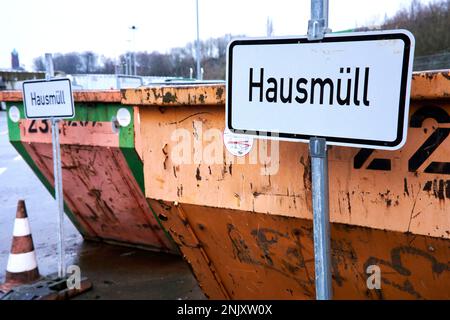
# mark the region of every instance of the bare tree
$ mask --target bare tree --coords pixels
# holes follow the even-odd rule
[[[190,68],[195,69],[195,49],[194,42],[190,42],[184,47],[172,49],[169,53],[151,52],[137,52],[136,57],[137,71],[139,75],[150,76],[171,76],[188,78],[190,75]],[[92,51],[85,52],[57,53],[53,55],[55,70],[64,72],[68,74],[98,73],[111,74],[115,74],[116,62],[112,59],[104,56],[100,56]],[[201,41],[202,63],[205,72],[204,79],[225,79],[226,49],[229,42],[233,37],[229,34],[222,37],[209,39]],[[42,57],[34,58],[34,68],[37,70],[45,70],[45,65]],[[120,55],[118,60],[118,64],[122,66],[121,72],[125,73],[124,65],[127,63],[127,53]]]

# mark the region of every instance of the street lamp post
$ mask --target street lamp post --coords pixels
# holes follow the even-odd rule
[[[136,57],[136,47],[135,36],[135,32],[137,29],[137,28],[134,24],[130,29],[132,30],[133,40],[132,39],[133,43],[132,61],[133,67],[133,75],[137,75]]]
[[[197,34],[196,49],[197,67],[196,66],[197,74],[197,78],[198,80],[202,80],[202,75],[200,62],[201,62],[200,44],[199,33],[199,15],[198,4],[198,0],[196,0],[196,16]]]

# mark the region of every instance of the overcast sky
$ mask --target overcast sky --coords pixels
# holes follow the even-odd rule
[[[181,47],[194,40],[196,36],[195,0],[27,0],[2,0],[0,6],[1,11],[0,26],[0,68],[10,68],[10,53],[14,48],[18,49],[21,64],[30,70],[33,58],[48,52],[52,53],[90,50],[111,57],[116,57],[125,51],[133,48],[131,25],[136,26],[134,47],[139,51],[155,51],[165,52],[174,47]],[[199,0],[200,32],[201,40],[226,34],[244,34],[248,36],[265,36],[267,16],[273,20],[274,36],[306,34],[310,10],[310,0]],[[409,6],[412,0],[330,0],[329,25],[334,31],[347,29],[358,26],[378,24],[386,16],[391,16],[402,7]],[[425,4],[431,0],[420,0]]]

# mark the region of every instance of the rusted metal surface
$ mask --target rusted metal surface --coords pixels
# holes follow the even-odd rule
[[[224,299],[228,297],[218,287],[222,284],[231,299],[314,299],[314,263],[312,225],[311,220],[288,217],[277,215],[184,204],[175,205],[171,202],[151,200],[151,204],[158,214],[163,215],[163,224],[170,231],[185,257],[192,267],[201,287],[211,299]],[[333,223],[331,227],[331,243],[333,282],[334,299],[450,299],[450,272],[448,240],[396,232],[392,232]],[[366,270],[369,265],[378,265],[381,270],[381,290],[368,290],[366,283],[368,276]],[[208,255],[210,266],[203,258],[204,252]],[[179,216],[180,209],[185,215],[185,219]],[[210,270],[215,270],[218,275],[212,276]],[[188,233],[187,226],[193,230]],[[195,234],[195,239],[189,234]]]
[[[197,85],[175,86],[166,85],[164,86],[156,86],[134,89],[125,89],[121,90],[122,100],[122,104],[131,105],[154,105],[163,106],[204,105],[223,105],[225,102],[225,95],[226,91],[225,84],[214,84],[210,85]],[[411,98],[419,100],[430,99],[440,99],[450,97],[450,70],[441,70],[443,71],[423,72],[414,72],[411,91]]]
[[[187,217],[181,208],[177,208],[177,210],[173,210],[172,206],[168,205],[161,201],[157,201],[153,209],[157,211],[158,218],[162,221],[168,231],[170,232],[176,243],[182,250],[184,256],[189,262],[194,272],[199,283],[202,287],[204,292],[211,297],[231,298],[223,284],[215,268],[203,246],[200,242]],[[169,215],[171,217],[170,221],[166,224]]]
[[[188,107],[169,108],[163,114],[156,108],[141,108],[140,113],[144,158],[145,190],[148,198],[216,207],[312,219],[311,200],[310,168],[307,145],[299,143],[279,142],[279,159],[271,149],[275,145],[261,140],[255,142],[253,149],[245,158],[232,158],[221,142],[224,125],[223,110],[199,106],[192,110]],[[450,210],[450,139],[446,139],[450,131],[450,106],[448,102],[423,103],[412,101],[408,142],[402,150],[393,152],[337,147],[330,148],[329,157],[330,187],[330,216],[332,222],[446,238],[450,239],[450,222],[447,214]],[[266,145],[270,145],[266,154],[274,156],[272,161],[262,162],[261,152]],[[179,154],[189,155],[181,162],[173,158]],[[218,157],[210,157],[214,162],[205,161],[205,155],[215,153]]]
[[[225,86],[218,85],[168,86],[121,90],[120,103],[133,106],[134,114],[136,152],[144,163],[145,196],[161,221],[191,265],[206,295],[216,299],[299,298],[310,299],[314,297],[314,284],[310,168],[307,145],[290,142],[273,143],[256,139],[250,154],[236,159],[223,146]],[[402,149],[394,152],[340,147],[331,147],[329,153],[330,191],[330,210],[333,262],[333,288],[336,298],[381,299],[449,298],[450,177],[450,107],[448,71],[414,74],[407,143]],[[156,224],[151,224],[153,231],[149,231],[143,195],[127,166],[114,137],[109,135],[110,122],[98,122],[105,126],[82,134],[66,132],[67,142],[62,133],[63,173],[65,190],[79,190],[64,195],[90,236],[136,244],[155,239]],[[21,127],[22,143],[45,176],[52,181],[50,140],[44,137],[33,140]],[[366,284],[368,265],[377,265],[381,268],[382,290],[368,290]]]
[[[92,283],[85,277],[80,279],[79,288],[75,288],[69,289],[67,286],[67,278],[60,279],[56,276],[42,278],[42,279],[31,284],[18,286],[11,288],[9,292],[2,296],[0,296],[0,300],[64,300],[69,299],[81,294],[86,291],[90,290],[92,287]]]
[[[140,115],[138,110],[138,106],[133,108],[133,113],[134,121],[136,128],[134,131],[134,136],[135,150],[142,162],[143,161],[142,146],[142,140],[140,126]]]
[[[0,292],[7,292],[13,287],[23,284],[30,283],[39,279],[40,275],[37,263],[36,262],[36,255],[32,237],[29,225],[27,212],[24,200],[19,200],[17,207],[16,216],[9,258],[5,276],[5,283],[0,285]],[[22,230],[17,233],[16,228],[17,223],[24,225]],[[16,258],[22,256],[22,259]],[[19,232],[25,230],[27,232]]]
[[[105,147],[115,147],[119,146],[119,136],[112,131],[112,126],[110,122],[90,121],[63,121],[59,123],[60,133],[60,144],[69,144]],[[40,143],[51,144],[52,141],[50,125],[51,126],[50,120],[36,120],[22,119],[19,124],[21,137],[21,142],[32,143]]]
[[[73,91],[74,100],[77,102],[103,102],[105,103],[120,102],[121,100],[120,90],[108,90],[100,91],[96,90],[94,91],[85,90],[83,91]],[[0,91],[0,101],[18,102],[23,100],[22,91]]]
[[[23,101],[22,93],[23,92],[14,90],[15,91],[0,91],[0,101],[8,102],[8,101],[12,102]]]
[[[442,71],[418,72],[413,74],[413,78],[411,92],[411,97],[414,99],[450,99],[450,70],[440,70]]]
[[[223,145],[224,109],[199,104],[194,108],[178,102],[174,108],[159,108],[164,105],[156,100],[146,100],[155,106],[139,108],[145,180],[145,192],[154,209],[165,216],[164,225],[171,234],[192,266],[206,294],[213,298],[313,298],[312,244],[302,245],[311,241],[310,235],[306,236],[298,246],[305,249],[304,262],[289,266],[285,262],[298,256],[293,247],[297,237],[292,228],[309,228],[312,217],[311,202],[310,166],[307,145],[298,143],[255,141],[252,151],[245,157],[233,158]],[[409,117],[408,141],[402,149],[394,152],[338,147],[331,147],[329,153],[330,191],[330,218],[333,225],[332,236],[334,260],[344,264],[333,271],[337,298],[448,298],[449,277],[448,244],[450,237],[450,138],[450,99],[442,95],[434,99],[436,92],[424,95],[414,90]],[[381,265],[385,290],[368,292],[365,286],[367,260]],[[428,75],[431,85],[447,90],[450,83],[441,73]],[[351,261],[335,252],[338,241],[350,247],[342,249],[346,255],[350,249],[357,256]],[[270,229],[266,244],[258,244],[258,230]],[[235,242],[226,241],[228,228],[234,228],[238,238]],[[298,284],[292,288],[292,275],[281,274],[292,267]],[[274,237],[293,244],[288,246],[270,244]],[[426,75],[415,76],[412,86],[420,86]],[[246,248],[251,251],[250,257],[242,257],[242,251]],[[236,253],[236,242],[242,246],[240,253]],[[264,248],[270,251],[269,259],[265,256]],[[242,266],[242,259],[252,261]]]
[[[121,90],[122,98],[122,104],[133,105],[156,105],[165,106],[188,105],[192,106],[203,105],[217,105],[222,106],[225,102],[225,84],[210,84],[208,85],[183,85],[171,86],[167,85],[133,89],[125,89]]]
[[[87,237],[148,246],[158,250],[170,251],[171,245],[158,224],[153,217],[137,185],[126,168],[125,160],[117,148],[103,149],[79,146],[61,145],[64,193],[64,197],[79,222],[88,233]],[[25,146],[29,153],[34,158],[39,160],[35,162],[48,180],[53,181],[51,145],[43,144],[34,144]]]

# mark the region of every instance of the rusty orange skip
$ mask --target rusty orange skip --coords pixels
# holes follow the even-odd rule
[[[245,158],[232,158],[224,147],[211,151],[213,142],[224,129],[224,87],[220,85],[190,87],[161,87],[122,91],[122,104],[138,105],[144,162],[145,194],[149,202],[191,266],[204,292],[212,299],[315,299],[313,249],[310,168],[307,145],[293,142],[270,143],[258,140]],[[450,298],[450,138],[450,77],[448,71],[415,73],[412,84],[412,95],[407,144],[399,151],[391,152],[339,147],[332,147],[329,153],[332,266],[334,299],[395,299]],[[367,268],[372,265],[380,266],[381,273],[381,290],[368,289],[366,282],[368,277]],[[214,161],[206,161],[199,153],[211,153]],[[188,155],[185,162],[179,160],[180,152]],[[268,155],[261,161],[261,152]]]
[[[130,110],[133,115],[132,146],[143,165],[143,195],[153,211],[147,210],[130,169],[134,165],[118,153],[118,137],[111,133],[110,123],[103,121],[101,129],[84,129],[86,138],[95,132],[97,139],[92,139],[83,147],[74,147],[77,134],[67,134],[64,151],[67,160],[83,163],[88,169],[93,150],[103,149],[95,169],[89,172],[89,182],[96,185],[95,201],[108,201],[103,194],[114,194],[114,188],[102,193],[100,162],[108,166],[108,173],[118,168],[127,174],[115,173],[120,181],[131,180],[131,184],[119,183],[140,200],[122,205],[116,200],[112,209],[94,219],[79,199],[83,192],[72,198],[74,221],[86,221],[97,238],[113,238],[130,244],[155,246],[155,235],[137,227],[135,219],[156,219],[168,233],[190,265],[204,293],[212,299],[315,299],[310,170],[307,145],[291,142],[269,142],[256,139],[250,153],[244,157],[234,158],[223,145],[225,86],[221,84],[187,85],[169,85],[123,90],[119,93],[80,93],[74,98],[81,103],[88,103],[87,112],[105,103]],[[434,71],[413,74],[407,143],[402,149],[393,152],[332,146],[329,153],[332,268],[334,299],[450,299],[450,138],[450,71]],[[381,290],[369,289],[367,267],[377,265],[381,271]],[[45,136],[40,137],[28,138],[26,148],[35,162]],[[79,185],[76,175],[84,179],[83,173],[63,167],[63,175],[72,174],[73,182],[64,184],[76,192]],[[0,93],[0,101],[22,101],[19,93]],[[115,208],[121,208],[118,223],[107,214]],[[155,247],[173,252],[166,239]],[[121,164],[115,168],[108,160],[110,152]],[[139,215],[128,208],[136,203],[143,209]]]

